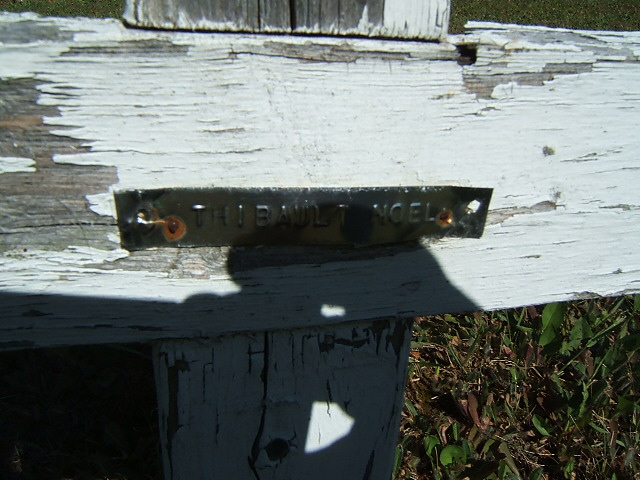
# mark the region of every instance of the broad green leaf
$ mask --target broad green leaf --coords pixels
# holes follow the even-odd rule
[[[423,440],[424,447],[427,454],[427,455],[431,455],[431,454],[435,447],[441,445],[441,443],[437,436],[431,435],[426,437]]]
[[[549,327],[553,327],[558,328],[560,327],[564,318],[565,311],[565,307],[564,303],[557,302],[548,304],[544,308],[542,314],[542,318],[543,330]]]
[[[562,343],[561,353],[569,352],[581,346],[584,339],[588,339],[592,337],[593,333],[586,317],[579,317],[577,320],[569,335],[569,340]]]
[[[569,336],[569,342],[576,344],[577,347],[580,343],[584,337],[584,326],[587,322],[582,317],[577,320],[575,325],[571,330]]]
[[[640,294],[636,294],[634,297],[634,312],[639,312],[640,310]]]
[[[449,445],[444,448],[440,454],[440,461],[442,465],[446,466],[454,464],[462,464],[466,463],[466,457],[465,453],[463,449],[457,446]]]
[[[546,436],[550,436],[551,434],[547,429],[546,424],[542,418],[539,415],[535,414],[532,417],[532,422],[534,426],[539,432],[541,435]]]
[[[543,330],[539,341],[540,345],[545,346],[550,344],[558,339],[558,335],[563,322],[566,308],[563,303],[552,303],[545,306],[543,310],[542,317]]]

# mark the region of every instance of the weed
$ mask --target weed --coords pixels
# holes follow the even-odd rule
[[[45,16],[73,16],[96,17],[102,18],[111,17],[119,18],[123,13],[125,0],[49,0],[45,1],[41,0],[0,0],[0,10],[19,12],[26,11],[32,11]]]
[[[580,29],[603,30],[640,30],[640,3],[636,0],[586,0],[578,1],[536,0],[452,0],[451,12],[450,31],[456,33],[464,32],[464,24],[469,20],[476,20],[497,21],[505,23],[531,24]]]
[[[396,463],[396,479],[436,478],[538,479],[583,478],[628,480],[640,477],[640,308],[638,299],[628,297],[566,304],[551,304],[540,309],[532,307],[513,311],[482,314],[420,318],[415,324],[406,404],[402,426],[402,460]]]

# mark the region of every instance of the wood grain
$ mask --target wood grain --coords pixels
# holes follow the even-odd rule
[[[339,327],[327,330],[284,331],[226,337],[210,341],[164,341],[155,350],[160,420],[165,476],[169,480],[207,480],[218,478],[284,479],[288,478],[341,479],[363,478],[386,479],[391,477],[406,375],[406,361],[410,337],[410,323],[401,321],[383,321],[359,325]]]
[[[264,32],[337,35],[353,35],[438,40],[446,36],[449,17],[450,0],[248,0],[241,2],[230,0],[127,0],[124,19],[129,25],[146,28],[156,28],[178,30]]]
[[[385,317],[499,308],[640,291],[640,211],[638,203],[640,128],[640,33],[584,32],[475,23],[470,33],[441,44],[348,39],[203,34],[130,30],[113,20],[57,19],[3,13],[0,34],[0,156],[31,163],[21,171],[0,173],[0,258],[1,348],[218,336],[222,333],[303,327]],[[456,185],[494,188],[488,224],[482,239],[457,239],[364,251],[308,249],[170,248],[131,253],[121,249],[113,215],[113,190],[134,188],[211,186],[349,186]]]

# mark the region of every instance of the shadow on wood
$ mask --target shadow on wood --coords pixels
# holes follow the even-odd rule
[[[95,329],[109,329],[112,340],[116,330],[141,329],[157,340],[154,355],[166,479],[245,478],[271,479],[298,478],[388,479],[391,473],[403,397],[411,329],[411,319],[386,319],[341,322],[350,310],[359,308],[367,293],[367,279],[377,276],[393,278],[403,275],[405,252],[414,260],[418,254],[429,281],[402,286],[434,299],[440,306],[448,298],[454,310],[474,310],[476,306],[449,283],[427,250],[416,244],[360,250],[304,249],[308,256],[291,255],[292,248],[231,248],[228,258],[228,272],[240,290],[231,296],[202,295],[190,297],[182,304],[55,296],[0,295],[0,300],[13,316],[22,315],[27,328],[45,329],[71,323],[80,312],[96,311]],[[277,317],[283,299],[274,306],[258,285],[249,284],[252,270],[287,266],[293,261],[317,265],[318,275],[302,278],[294,290],[286,283],[282,291],[310,322],[310,328],[260,331],[261,316]],[[193,334],[188,324],[204,325],[208,322],[235,322],[233,314],[220,318],[217,312],[228,310],[226,304],[238,305],[238,295],[245,302],[255,305],[252,322],[256,331],[213,338],[203,335],[169,337],[170,333],[148,321],[151,311]],[[389,270],[362,272],[362,283],[337,282],[334,275],[322,275],[334,263],[382,256],[388,259]],[[29,348],[28,335],[22,332],[21,340],[3,347]],[[66,341],[74,344],[74,332],[86,342],[86,332],[70,329]],[[269,291],[277,290],[278,278],[274,277]],[[136,319],[143,311],[145,320],[136,325]]]
[[[398,297],[403,300],[394,309],[398,317],[410,317],[418,314],[467,311],[475,309],[475,305],[451,285],[428,250],[418,245],[411,244],[376,249],[346,250],[289,247],[232,251],[229,260],[233,270],[229,273],[239,293],[226,295],[207,293],[192,296],[181,302],[126,299],[109,297],[110,291],[95,289],[94,296],[31,294],[9,291],[0,292],[0,301],[3,306],[3,317],[0,323],[0,349],[11,349],[62,345],[140,342],[163,339],[213,337],[226,333],[268,330],[312,327],[387,316],[388,314],[374,315],[383,293],[386,302]],[[199,280],[204,291],[209,282]],[[332,305],[341,306],[341,311],[331,310]],[[149,299],[159,296],[148,290]],[[388,283],[390,291],[380,292]]]
[[[159,480],[162,467],[160,457],[156,405],[150,347],[139,345],[128,346],[103,345],[0,352],[0,477],[4,480],[71,479],[77,480],[92,478]]]

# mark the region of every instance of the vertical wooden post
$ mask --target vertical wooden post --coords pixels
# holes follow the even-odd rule
[[[257,479],[374,479],[387,480],[391,477],[406,375],[407,356],[410,343],[411,322],[406,320],[382,320],[310,330],[279,331],[228,336],[210,340],[187,340],[163,341],[157,344],[154,352],[163,456],[166,480]]]
[[[215,31],[272,32],[288,33],[336,35],[360,35],[433,40],[443,39],[447,35],[450,7],[450,0],[245,0],[241,2],[233,0],[127,0],[123,19],[130,25],[146,28],[151,28]]]

